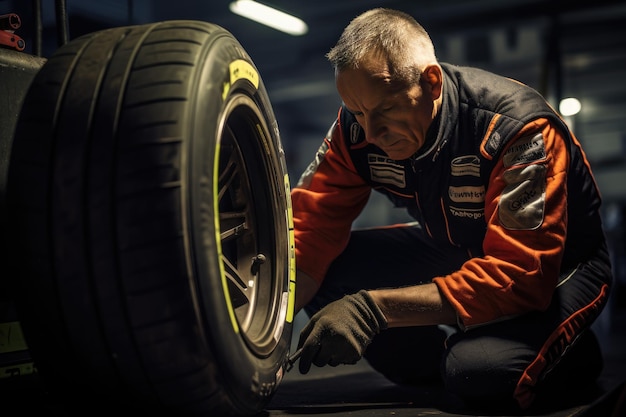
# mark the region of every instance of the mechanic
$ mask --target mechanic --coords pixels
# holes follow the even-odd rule
[[[600,216],[601,199],[585,154],[566,124],[537,91],[520,83],[480,69],[437,62],[432,41],[422,26],[404,12],[381,8],[366,11],[351,21],[327,56],[335,71],[336,88],[342,100],[336,119],[308,168],[292,191],[297,271],[296,311],[303,308],[311,319],[300,333],[300,373],[307,373],[311,366],[352,364],[364,357],[372,367],[397,384],[442,383],[448,393],[474,407],[527,409],[573,389],[592,386],[603,367],[600,346],[590,327],[606,303],[612,279],[611,267]],[[395,206],[406,208],[415,222],[360,229],[351,226],[366,204],[372,190],[383,193]]]

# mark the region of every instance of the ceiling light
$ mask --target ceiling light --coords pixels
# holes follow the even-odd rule
[[[268,6],[262,4],[252,0],[238,0],[230,3],[229,8],[234,13],[291,35],[296,36],[305,35],[308,31],[308,27],[305,22],[298,18]]]
[[[564,116],[571,116],[577,114],[581,109],[581,104],[579,100],[575,98],[565,98],[560,101],[559,105],[559,109],[560,113]]]

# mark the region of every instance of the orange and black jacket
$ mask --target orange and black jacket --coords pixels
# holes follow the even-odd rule
[[[460,269],[446,276],[433,277],[441,292],[453,305],[462,326],[470,327],[531,311],[547,309],[560,275],[591,255],[605,241],[599,212],[601,201],[591,170],[579,143],[563,121],[536,91],[518,82],[477,69],[442,64],[444,79],[442,106],[428,133],[425,145],[409,160],[391,160],[377,147],[366,142],[363,131],[352,114],[343,107],[312,162],[292,191],[296,246],[296,263],[299,269],[321,282],[330,263],[346,246],[353,222],[366,204],[372,189],[385,194],[397,207],[405,207],[432,239],[466,249],[471,257]]]

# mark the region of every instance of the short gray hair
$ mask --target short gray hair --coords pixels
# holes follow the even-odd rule
[[[365,59],[371,57],[386,59],[393,78],[410,82],[418,80],[421,72],[426,66],[437,62],[432,41],[425,29],[412,17],[406,13],[400,11],[383,8],[377,8],[365,12],[353,19],[344,30],[337,43],[326,55],[336,72],[348,69],[356,69]]]

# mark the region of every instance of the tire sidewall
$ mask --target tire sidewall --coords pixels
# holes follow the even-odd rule
[[[219,159],[219,122],[224,116],[225,107],[234,94],[244,94],[252,99],[264,117],[271,146],[280,159],[282,155],[274,116],[262,80],[256,87],[244,77],[231,84],[229,65],[236,60],[244,60],[256,71],[253,63],[241,46],[229,33],[225,32],[222,36],[218,36],[207,50],[206,64],[197,84],[201,88],[196,98],[191,147],[187,153],[190,159],[189,182],[192,234],[192,243],[195,250],[195,271],[204,326],[207,339],[222,369],[218,374],[222,375],[233,397],[241,396],[239,405],[256,409],[270,398],[283,378],[283,366],[289,351],[293,323],[285,320],[286,312],[281,312],[280,320],[284,321],[277,345],[268,357],[258,357],[248,346],[236,324],[223,279],[224,272],[221,265],[221,249],[216,257],[215,248],[220,248],[219,235],[219,216],[213,179],[217,174],[216,165]],[[289,274],[286,273],[282,286],[282,293],[289,293]],[[280,160],[280,165],[272,168],[280,171],[281,179],[284,175],[284,162]],[[274,219],[278,223],[284,219]],[[289,203],[283,209],[288,210]]]

